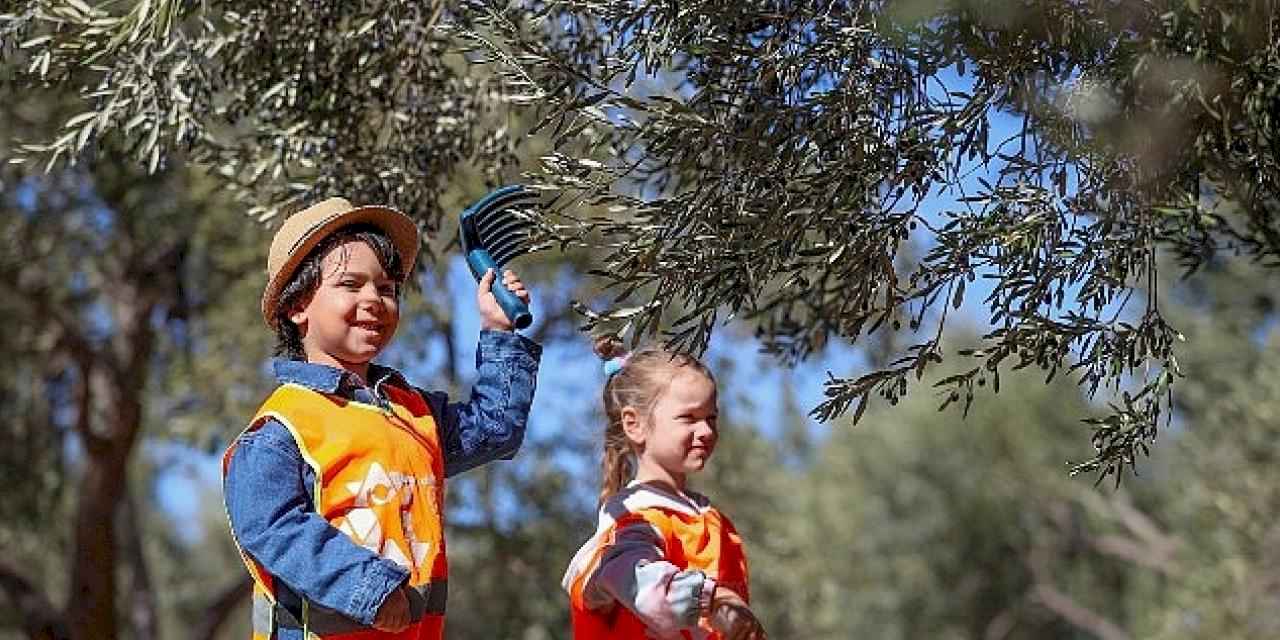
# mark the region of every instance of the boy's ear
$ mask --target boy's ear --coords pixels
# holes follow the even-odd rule
[[[289,320],[299,327],[299,329],[305,326],[306,318],[306,306],[299,304],[290,309],[288,315]]]
[[[621,409],[620,414],[621,424],[623,432],[632,443],[642,446],[645,440],[645,431],[637,409],[630,406],[626,406]]]

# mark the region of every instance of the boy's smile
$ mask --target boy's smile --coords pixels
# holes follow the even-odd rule
[[[338,367],[356,373],[366,380],[369,362],[387,345],[398,327],[398,285],[386,272],[373,249],[363,242],[352,240],[336,247],[323,257],[321,264],[322,280],[313,295],[301,306],[291,311],[289,318],[300,328],[307,361]]]

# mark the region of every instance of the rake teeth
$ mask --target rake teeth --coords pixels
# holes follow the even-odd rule
[[[532,219],[527,207],[521,206],[511,206],[502,209],[481,211],[475,218],[477,226],[484,227],[509,219]]]
[[[528,252],[533,245],[531,241],[531,231],[536,225],[533,212],[537,208],[540,198],[538,193],[518,186],[511,186],[493,192],[462,215],[463,246],[483,249],[497,265],[501,266],[511,259]]]
[[[505,208],[510,201],[526,198],[532,196],[521,185],[511,185],[491,192],[479,201],[472,205],[464,215],[470,215],[481,211]]]
[[[493,242],[513,233],[526,233],[535,226],[534,222],[526,217],[508,212],[504,215],[495,215],[486,220],[477,222],[474,227],[478,239],[485,243]]]
[[[484,203],[471,214],[480,225],[484,225],[494,217],[505,213],[512,208],[531,208],[537,205],[538,196],[532,192],[522,191],[515,191],[499,195],[489,202]]]
[[[487,225],[480,226],[476,229],[480,239],[486,244],[499,241],[509,235],[515,234],[526,233],[534,226],[531,221],[513,216],[508,216],[499,218],[495,218]]]
[[[531,245],[528,236],[510,236],[495,244],[489,248],[490,254],[494,260],[499,266],[503,265],[511,259],[529,252]]]

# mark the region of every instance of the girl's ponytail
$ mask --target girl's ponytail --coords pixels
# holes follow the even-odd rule
[[[629,482],[634,471],[632,460],[633,452],[621,424],[621,407],[614,383],[615,379],[619,377],[624,351],[620,340],[613,336],[601,336],[594,339],[593,350],[606,364],[607,379],[603,391],[603,405],[605,409],[607,424],[605,429],[602,468],[602,485],[599,500],[601,506]]]
[[[604,504],[608,499],[622,490],[631,479],[635,471],[633,467],[631,448],[619,426],[617,430],[620,437],[616,437],[611,433],[606,435],[602,468],[602,486],[599,499],[600,504]]]

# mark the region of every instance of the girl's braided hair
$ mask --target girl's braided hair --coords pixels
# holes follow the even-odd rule
[[[658,346],[646,346],[627,354],[619,338],[609,335],[594,339],[594,352],[606,362],[615,358],[625,358],[625,363],[607,379],[603,391],[603,401],[607,422],[604,434],[602,473],[601,505],[620,490],[631,480],[635,472],[634,447],[623,429],[621,414],[624,407],[633,407],[647,419],[657,401],[670,385],[677,368],[687,366],[704,375],[714,383],[714,376],[702,362],[689,354],[670,351]]]

